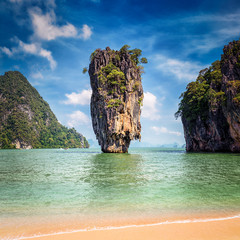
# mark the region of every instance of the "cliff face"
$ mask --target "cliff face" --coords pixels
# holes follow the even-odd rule
[[[69,129],[60,124],[46,101],[44,101],[35,88],[33,88],[25,77],[20,72],[14,71],[10,71],[1,76],[0,77],[0,148],[19,148],[17,149],[46,148],[73,147],[88,147],[88,141],[79,133],[77,133],[75,129]]]
[[[89,72],[92,90],[91,105],[91,113],[93,129],[103,152],[111,152],[118,153],[127,152],[131,140],[141,138],[141,133],[140,115],[141,111],[140,107],[143,99],[143,91],[141,81],[141,69],[133,59],[133,56],[126,50],[115,51],[107,47],[106,50],[97,49],[91,56],[91,62],[89,66]]]
[[[234,41],[225,46],[221,57],[221,61],[214,62],[210,68],[201,71],[196,81],[191,83],[187,87],[187,91],[182,94],[182,99],[179,106],[179,110],[176,114],[177,116],[181,116],[183,124],[186,143],[186,150],[190,152],[192,151],[225,152],[240,152],[240,41]]]

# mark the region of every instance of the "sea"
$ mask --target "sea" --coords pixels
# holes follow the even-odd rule
[[[121,154],[101,153],[100,149],[91,148],[87,149],[45,149],[23,150],[0,150],[0,239],[26,239],[34,237],[78,231],[88,231],[111,228],[119,228],[131,226],[172,223],[180,221],[190,222],[195,221],[207,221],[234,218],[240,218],[240,154],[220,153],[186,153],[184,149],[144,148],[130,148],[129,153]]]

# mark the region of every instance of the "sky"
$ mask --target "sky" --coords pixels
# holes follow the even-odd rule
[[[181,145],[185,143],[182,124],[180,119],[175,120],[174,113],[178,110],[179,97],[186,87],[188,83],[195,80],[200,70],[208,66],[216,60],[220,60],[223,47],[231,41],[240,39],[240,4],[239,0],[140,0],[20,0],[0,0],[0,76],[7,71],[14,70],[20,71],[38,91],[43,98],[47,101],[60,122],[67,127],[74,127],[88,139],[96,140],[91,124],[90,107],[91,88],[88,74],[82,74],[82,68],[88,67],[90,54],[97,48],[105,49],[108,45],[111,49],[119,50],[123,45],[127,44],[134,48],[141,48],[142,56],[148,58],[148,64],[144,64],[145,72],[142,76],[142,81],[144,92],[144,99],[141,117],[142,131],[142,143],[131,143],[132,146],[156,146],[175,143]]]

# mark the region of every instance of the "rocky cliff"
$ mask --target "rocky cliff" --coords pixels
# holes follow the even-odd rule
[[[21,148],[25,149],[38,148],[45,148],[76,147],[80,148],[84,147],[88,147],[88,141],[79,133],[77,133],[75,129],[69,129],[60,124],[46,101],[44,101],[35,88],[33,88],[25,77],[19,71],[10,71],[1,76],[0,77],[0,148]]]
[[[183,124],[186,143],[186,150],[190,152],[194,151],[221,152],[240,152],[240,41],[233,41],[224,47],[221,61],[216,61],[208,68],[201,71],[196,81],[188,84],[187,89],[181,96],[182,99],[175,117],[181,116]]]
[[[141,138],[141,126],[140,121],[141,107],[143,99],[143,92],[141,80],[141,66],[139,66],[139,60],[138,58],[141,54],[141,50],[137,49],[132,50],[128,50],[129,46],[125,46],[119,51],[112,50],[108,47],[104,50],[97,49],[92,55],[89,67],[89,72],[92,90],[91,105],[91,111],[92,123],[95,134],[103,152],[109,152],[120,153],[127,152],[131,140]],[[141,62],[146,63],[146,59],[142,57]]]

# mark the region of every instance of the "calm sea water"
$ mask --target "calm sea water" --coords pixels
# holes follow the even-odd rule
[[[172,214],[193,214],[210,213],[231,214],[240,213],[240,154],[188,154],[181,150],[153,148],[130,149],[129,154],[106,154],[97,149],[73,149],[63,150],[59,149],[41,150],[0,150],[0,219],[2,223],[8,219],[19,217],[40,216],[74,215],[79,217],[92,216],[104,217],[109,216],[158,216]]]

